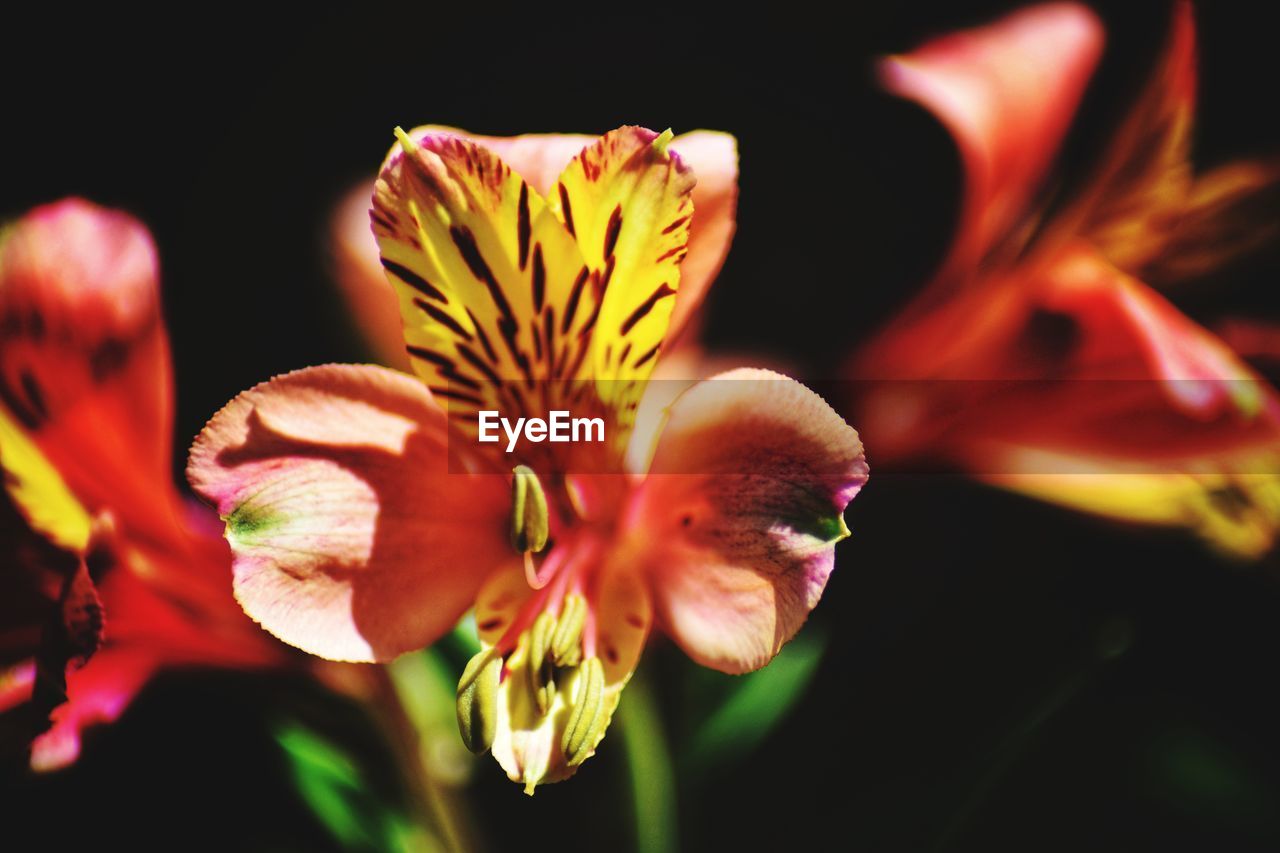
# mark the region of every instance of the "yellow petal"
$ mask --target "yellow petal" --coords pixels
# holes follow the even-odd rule
[[[628,406],[638,400],[642,384],[652,370],[668,328],[680,281],[680,265],[687,250],[689,228],[693,213],[692,192],[695,182],[692,172],[669,147],[671,131],[660,134],[639,127],[624,127],[609,133],[574,159],[561,175],[548,203],[576,240],[596,291],[588,324],[593,330],[589,363],[579,375],[596,380],[602,399],[621,415],[623,438],[635,417]]]
[[[487,148],[449,133],[416,131],[404,135],[388,157],[375,187],[372,217],[384,269],[398,294],[406,345],[415,369],[436,395],[448,399],[450,415],[474,432],[478,409],[495,409],[511,415],[537,415],[547,407],[529,398],[542,380],[571,375],[577,364],[563,342],[580,337],[588,313],[579,305],[587,274],[574,241],[534,189]]]

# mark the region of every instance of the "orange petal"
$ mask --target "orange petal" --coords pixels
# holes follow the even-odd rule
[[[886,88],[920,103],[948,127],[959,147],[965,174],[965,188],[957,235],[936,280],[948,287],[962,286],[979,262],[1003,243],[1027,215],[1029,203],[1052,162],[1096,64],[1105,37],[1100,22],[1087,7],[1069,3],[1053,3],[1020,10],[986,26],[940,37],[905,55],[887,58],[879,68]]]
[[[192,448],[187,475],[196,490],[219,509],[234,553],[235,594],[247,613],[282,640],[326,658],[361,661],[384,660],[429,644],[453,626],[491,570],[511,555],[505,530],[509,499],[506,477],[451,472],[448,431],[444,414],[416,379],[381,367],[332,365],[292,372],[240,394],[211,420]]]
[[[1250,161],[1228,164],[1197,178],[1180,206],[1161,219],[1149,221],[1144,233],[1146,252],[1130,256],[1130,262],[1141,267],[1144,279],[1158,286],[1205,276],[1244,254],[1261,249],[1280,235],[1280,224],[1273,212],[1280,208],[1280,158],[1264,161]],[[1107,254],[1116,258],[1115,247],[1111,245]],[[1130,244],[1131,250],[1140,244]]]
[[[172,497],[171,456],[172,389],[168,344],[159,307],[156,251],[147,230],[131,217],[74,198],[33,210],[0,236],[0,373],[0,392],[8,409],[21,422],[80,501],[90,508],[112,507],[138,527],[155,530],[156,521],[171,522],[165,500]]]
[[[1196,54],[1194,20],[1190,1],[1180,0],[1175,4],[1168,41],[1149,82],[1116,134],[1080,207],[1083,218],[1078,233],[1087,234],[1116,265],[1135,272],[1160,256],[1166,233],[1178,219],[1193,183],[1190,150],[1196,91]]]
[[[930,353],[938,382],[888,382],[862,411],[864,427],[893,438],[883,443],[891,454],[941,454],[986,481],[1069,506],[1130,521],[1192,527],[1226,551],[1255,554],[1280,531],[1279,476],[1280,396],[1219,339],[1190,320],[1150,287],[1118,270],[1086,244],[1077,244],[1001,303],[987,306],[986,315],[958,301],[954,317],[975,316],[990,322],[970,324],[983,331],[942,358],[932,336],[921,329],[896,341],[902,349]]]
[[[797,631],[821,595],[833,565],[835,543],[849,534],[841,514],[866,480],[868,470],[858,436],[818,395],[791,379],[763,370],[736,370],[694,385],[673,404],[652,465],[635,498],[627,547],[638,565],[649,573],[660,623],[696,662],[727,672],[745,672],[765,665]]]

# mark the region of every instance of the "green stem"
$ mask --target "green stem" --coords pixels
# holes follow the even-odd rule
[[[433,779],[424,763],[419,732],[406,707],[408,698],[402,695],[400,683],[391,669],[393,665],[375,667],[375,684],[386,726],[398,747],[395,752],[399,756],[417,808],[442,835],[447,848],[451,851],[467,851],[473,847],[460,819],[461,805],[457,794]]]
[[[676,780],[663,728],[652,691],[642,671],[631,679],[624,693],[619,721],[628,768],[633,807],[637,853],[673,853],[678,850],[677,827]]]

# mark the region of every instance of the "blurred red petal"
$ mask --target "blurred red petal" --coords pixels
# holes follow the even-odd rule
[[[1105,35],[1098,20],[1087,7],[1069,3],[1038,5],[1009,15],[993,24],[937,38],[908,54],[884,59],[880,71],[887,90],[920,102],[948,127],[959,147],[964,171],[964,196],[952,247],[935,280],[946,289],[963,286],[984,257],[1012,236],[1013,228],[1028,215],[1028,208],[1057,152],[1100,54]]]

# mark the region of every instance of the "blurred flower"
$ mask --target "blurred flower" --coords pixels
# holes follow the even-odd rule
[[[259,666],[280,661],[281,655],[243,615],[225,588],[231,559],[209,513],[180,496],[171,477],[172,386],[168,344],[160,310],[156,253],[146,228],[125,214],[71,199],[33,210],[0,235],[0,453],[7,493],[0,532],[12,560],[1,577],[0,708],[25,715],[45,731],[32,744],[32,766],[46,770],[75,760],[82,730],[92,723],[113,721],[152,674],[162,667],[194,665]],[[50,729],[47,714],[63,697],[69,700],[54,711]]]
[[[936,276],[907,309],[860,352],[852,367],[864,427],[878,436],[882,461],[938,456],[988,482],[1078,509],[1131,521],[1190,527],[1224,552],[1256,556],[1273,545],[1280,516],[1280,404],[1273,390],[1218,338],[1183,315],[1152,286],[1206,273],[1276,234],[1274,215],[1263,215],[1280,171],[1276,163],[1236,163],[1196,176],[1189,159],[1195,87],[1194,27],[1189,3],[1175,5],[1170,36],[1152,78],[1104,150],[1091,180],[1078,187],[1052,187],[1050,169],[1101,51],[1104,31],[1090,10],[1074,4],[1038,5],[981,28],[939,38],[909,54],[885,60],[880,71],[888,89],[923,104],[950,130],[959,148],[966,180],[956,236]],[[1051,206],[1036,193],[1047,186],[1066,195]]]
[[[727,133],[701,130],[675,136],[669,145],[698,177],[691,196],[697,215],[690,223],[687,254],[681,266],[681,295],[674,308],[672,328],[683,330],[679,341],[668,339],[665,355],[671,356],[674,342],[683,344],[695,338],[697,313],[706,292],[725,260],[735,230],[738,164],[736,140]],[[331,230],[336,276],[361,331],[372,345],[383,364],[407,370],[411,367],[405,351],[396,297],[380,263],[378,246],[370,228],[369,209],[375,182],[371,180],[353,188],[334,211]],[[513,137],[490,137],[441,126],[427,126],[420,130],[447,133],[467,138],[495,153],[537,193],[546,199],[563,168],[598,137],[582,134],[529,134]]]
[[[608,134],[578,152],[554,184],[535,160],[529,172],[548,189],[547,199],[488,148],[453,132],[428,128],[401,135],[377,181],[371,213],[384,267],[399,301],[408,353],[422,381],[381,367],[334,365],[298,370],[243,393],[213,418],[192,449],[188,478],[225,518],[233,551],[236,594],[246,611],[283,640],[325,658],[380,661],[436,641],[473,604],[482,646],[458,685],[458,718],[464,741],[475,751],[490,749],[511,778],[527,786],[564,779],[595,752],[655,620],[699,663],[728,672],[746,672],[768,663],[816,605],[833,565],[834,544],[848,534],[841,514],[867,477],[858,435],[812,391],[771,371],[735,371],[688,388],[671,406],[660,434],[635,430],[635,413],[663,344],[690,310],[675,304],[690,233],[694,177],[665,135],[629,126]],[[603,418],[605,442],[568,444],[526,443],[511,455],[475,441],[478,410],[497,410],[507,417],[543,417],[556,408]],[[710,223],[702,233],[727,235],[728,224]],[[494,146],[536,145],[546,141],[517,138]],[[628,454],[637,441],[649,452]]]

